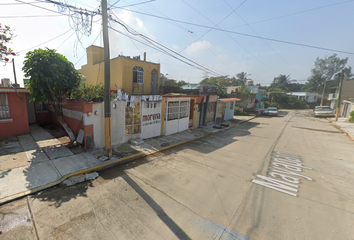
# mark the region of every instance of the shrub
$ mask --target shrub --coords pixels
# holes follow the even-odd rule
[[[104,84],[100,83],[96,85],[88,85],[85,83],[81,83],[79,87],[73,91],[72,91],[70,95],[70,99],[81,99],[88,102],[100,102],[104,101]],[[111,100],[115,98],[116,94],[111,93],[110,98]]]
[[[351,116],[348,121],[354,123],[354,111],[352,111],[351,110],[350,115]]]

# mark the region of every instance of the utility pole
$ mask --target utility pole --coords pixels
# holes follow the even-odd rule
[[[324,94],[325,94],[326,82],[327,82],[325,79],[324,84],[323,90],[322,94],[320,106],[323,106]]]
[[[14,59],[12,59],[13,68],[14,76],[15,83],[15,87],[18,87],[17,82],[16,74],[15,70],[15,66]]]
[[[110,53],[109,48],[108,27],[107,4],[107,0],[102,0],[101,4],[102,6],[102,11],[103,33],[104,55],[104,101],[105,123],[105,145],[106,155],[109,157],[113,156],[112,155],[111,132],[111,117],[110,94]]]
[[[343,72],[343,69],[340,75],[341,79],[340,80],[339,87],[339,91],[337,103],[337,106],[335,114],[335,121],[338,121],[339,112],[341,103],[340,99],[341,101],[342,89],[344,77],[346,80],[346,73]]]

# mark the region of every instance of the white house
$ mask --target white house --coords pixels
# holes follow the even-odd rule
[[[291,95],[296,96],[299,100],[303,100],[309,103],[316,103],[318,98],[318,93],[302,92],[289,92],[291,93],[287,93],[287,95]]]

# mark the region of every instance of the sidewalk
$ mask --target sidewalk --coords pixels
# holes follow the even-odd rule
[[[221,129],[216,129],[211,125],[197,129],[188,130],[167,136],[161,136],[154,138],[127,143],[113,146],[113,157],[109,159],[105,157],[102,149],[96,149],[91,152],[86,152],[75,155],[70,149],[65,146],[57,139],[44,129],[36,125],[30,127],[30,134],[27,134],[4,139],[0,139],[0,205],[4,203],[45,189],[58,184],[71,177],[97,171],[121,163],[129,161],[145,156],[209,135],[225,130],[254,118],[254,116],[236,116],[230,123],[230,127],[226,127]]]
[[[350,138],[354,140],[354,123],[347,122],[347,118],[338,118],[338,120],[336,123],[335,118],[329,118],[330,121],[337,126],[344,132],[347,133]]]

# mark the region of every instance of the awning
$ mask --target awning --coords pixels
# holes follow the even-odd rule
[[[241,101],[241,99],[235,98],[226,98],[222,99],[218,99],[218,101],[226,102],[235,101]]]

